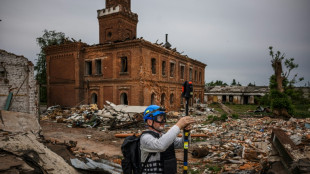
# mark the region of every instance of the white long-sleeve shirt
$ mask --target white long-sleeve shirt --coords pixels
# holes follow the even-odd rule
[[[141,161],[144,162],[150,152],[156,152],[156,154],[151,156],[148,161],[149,162],[156,161],[160,160],[160,152],[164,152],[173,142],[175,148],[182,148],[183,146],[183,138],[179,138],[177,137],[180,132],[180,128],[175,125],[169,129],[167,133],[163,134],[160,134],[160,138],[156,138],[154,137],[150,134],[142,134],[140,141],[141,157]]]

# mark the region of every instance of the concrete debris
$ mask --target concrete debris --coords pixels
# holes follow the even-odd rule
[[[194,158],[198,158],[198,154],[197,146],[202,149],[208,154],[201,161],[209,164],[223,164],[222,173],[228,172],[239,173],[242,171],[253,171],[256,173],[263,170],[267,166],[264,164],[271,164],[277,161],[281,161],[281,156],[277,156],[280,154],[274,152],[273,144],[269,140],[273,140],[273,131],[275,127],[285,132],[280,136],[286,138],[286,142],[290,141],[289,145],[293,146],[284,146],[284,148],[288,149],[292,155],[293,161],[297,161],[303,159],[308,159],[306,154],[310,154],[309,142],[308,141],[310,130],[306,128],[305,123],[309,123],[310,119],[298,119],[292,118],[287,121],[280,119],[265,117],[261,118],[250,118],[234,119],[230,118],[225,122],[215,122],[211,124],[203,125],[205,124],[196,124],[191,132],[192,134],[197,133],[203,133],[209,135],[206,139],[193,144],[192,154]]]
[[[56,121],[60,123],[68,123],[68,127],[88,127],[92,128],[97,127],[102,127],[102,129],[112,129],[127,128],[133,125],[137,126],[137,123],[141,122],[143,113],[147,106],[136,106],[120,105],[116,105],[108,101],[105,102],[109,105],[105,105],[102,110],[98,109],[97,104],[86,105],[82,105],[78,107],[74,108],[66,109],[62,109],[59,105],[55,106],[49,107],[45,116],[41,117],[41,120],[51,119]]]
[[[36,135],[30,133],[18,133],[0,134],[0,140],[1,160],[5,161],[1,161],[0,172],[4,172],[27,173],[27,172],[34,173],[53,173],[57,174],[62,173],[78,173],[75,169],[68,164],[59,156],[47,148],[41,143],[37,139]]]
[[[0,113],[1,120],[0,123],[0,128],[1,130],[15,133],[27,132],[30,131],[34,133],[34,134],[38,134],[41,130],[41,129],[40,125],[36,116],[32,114],[23,113],[19,112],[7,111],[1,110]]]
[[[104,130],[113,130],[126,128],[139,127],[143,127],[143,113],[148,106],[136,106],[120,105],[116,105],[112,102],[106,101],[107,105],[104,105],[104,107],[101,111],[96,104],[86,105],[82,105],[78,107],[74,108],[67,109],[63,109],[58,105],[49,107],[46,112],[41,118],[41,120],[45,120],[49,119],[54,120],[59,123],[68,123],[68,127],[88,127],[92,128],[96,127],[100,127]],[[207,105],[203,104],[195,104],[194,108],[190,108],[190,113],[194,115],[212,115],[216,113],[213,109],[207,108]],[[172,111],[167,113],[167,117],[172,118],[178,118],[185,115],[183,112],[176,112]]]
[[[85,170],[90,171],[103,172],[107,172],[113,174],[120,174],[122,173],[122,169],[120,165],[110,162],[106,160],[102,160],[101,162],[97,162],[92,160],[88,158],[86,158],[86,162],[84,162],[76,158],[75,159],[71,159],[71,161],[72,165],[76,168]]]

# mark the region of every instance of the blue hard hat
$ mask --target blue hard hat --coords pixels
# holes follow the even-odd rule
[[[156,119],[156,116],[161,115],[165,115],[164,109],[159,106],[155,105],[151,105],[147,107],[144,112],[143,116],[144,116],[143,118],[146,123],[147,119],[154,120]]]

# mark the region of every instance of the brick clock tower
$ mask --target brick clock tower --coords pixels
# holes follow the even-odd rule
[[[124,41],[127,40],[135,39],[137,34],[138,15],[132,12],[131,11],[131,0],[106,0],[106,8],[101,10],[97,11],[98,15],[99,27],[99,43],[102,44],[110,42]]]

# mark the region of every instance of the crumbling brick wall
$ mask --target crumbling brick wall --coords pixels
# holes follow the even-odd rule
[[[13,96],[9,110],[14,111],[28,113],[33,114],[37,114],[38,110],[37,103],[37,96],[36,83],[34,77],[34,66],[28,59],[23,56],[19,56],[8,52],[4,50],[0,50],[0,105],[1,109],[5,108],[8,96],[11,91]]]

